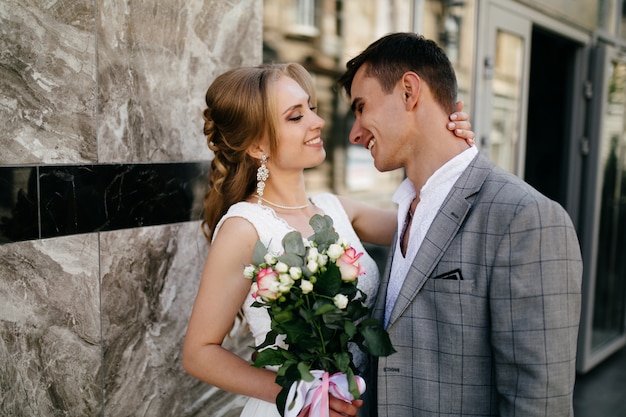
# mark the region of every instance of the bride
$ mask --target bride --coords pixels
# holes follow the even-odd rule
[[[320,135],[325,123],[315,112],[315,94],[310,74],[300,64],[275,64],[233,69],[219,76],[207,90],[204,132],[214,156],[210,169],[209,188],[204,200],[205,214],[203,229],[211,243],[183,346],[183,366],[190,375],[221,389],[250,397],[241,416],[280,417],[274,401],[281,388],[275,381],[275,370],[254,368],[251,363],[221,346],[239,311],[243,313],[257,345],[263,342],[270,327],[270,319],[265,309],[252,307],[251,282],[243,276],[243,267],[251,263],[255,243],[259,240],[271,250],[278,253],[284,235],[295,230],[308,237],[313,233],[308,220],[315,214],[330,215],[337,233],[348,240],[357,251],[365,252],[361,241],[382,245],[389,245],[395,233],[396,213],[330,194],[307,196],[303,170],[322,164],[326,155]],[[360,259],[367,273],[359,278],[359,288],[368,294],[367,302],[374,304],[379,282],[379,273],[373,260],[366,252]],[[330,417],[355,416],[363,401],[344,402],[330,396]],[[448,123],[457,136],[471,143],[474,133],[454,127],[470,128],[461,104],[454,123]],[[366,365],[366,357],[355,350],[354,362],[362,371]]]

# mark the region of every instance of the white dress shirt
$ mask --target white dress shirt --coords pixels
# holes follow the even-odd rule
[[[392,199],[398,206],[398,238],[393,256],[385,308],[385,327],[387,327],[389,318],[410,267],[422,243],[427,232],[431,225],[443,202],[462,173],[469,165],[478,152],[476,147],[472,146],[450,160],[434,172],[420,190],[420,198],[413,215],[408,242],[406,249],[406,256],[402,256],[400,240],[409,208],[416,195],[414,184],[407,178],[402,182],[394,194]]]

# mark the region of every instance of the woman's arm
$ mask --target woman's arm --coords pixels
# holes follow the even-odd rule
[[[230,331],[240,307],[249,293],[251,282],[243,277],[243,266],[251,263],[254,246],[258,238],[256,231],[252,225],[244,219],[235,217],[226,220],[210,248],[205,264],[200,284],[189,322],[183,348],[183,367],[191,376],[224,390],[273,402],[281,387],[274,382],[276,374],[268,370],[252,367],[250,363],[221,346],[226,334]]]
[[[258,236],[253,226],[244,219],[235,217],[225,221],[211,246],[205,264],[197,296],[193,308],[184,342],[182,360],[184,369],[193,377],[227,391],[260,399],[274,404],[281,387],[275,383],[276,373],[267,370],[254,367],[248,362],[221,346],[226,334],[230,331],[239,310],[250,290],[251,282],[243,276],[243,268],[252,262],[253,252]],[[347,403],[329,395],[330,417],[355,416],[363,401],[359,400]]]
[[[394,209],[383,209],[339,195],[338,197],[348,216],[357,235],[361,241],[384,246],[389,246],[391,243],[396,230],[397,220],[397,211]]]

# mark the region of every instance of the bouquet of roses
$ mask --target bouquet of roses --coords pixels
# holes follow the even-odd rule
[[[348,343],[354,343],[363,351],[375,356],[387,356],[394,352],[388,335],[379,321],[368,317],[369,311],[365,304],[366,295],[357,288],[358,276],[364,273],[359,261],[361,255],[333,230],[331,217],[316,215],[311,218],[310,223],[315,233],[308,239],[303,239],[300,233],[295,231],[287,234],[282,241],[283,254],[273,254],[259,241],[256,245],[252,264],[244,268],[244,275],[253,281],[254,306],[267,309],[271,319],[271,329],[263,343],[254,348],[257,352],[254,363],[256,367],[279,366],[276,381],[282,388],[277,398],[277,406],[282,415],[297,415],[301,409],[315,415],[319,410],[327,416],[329,408],[324,403],[328,392],[345,400],[356,399],[366,390],[348,348]]]

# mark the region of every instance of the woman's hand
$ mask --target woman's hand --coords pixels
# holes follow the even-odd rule
[[[342,400],[338,399],[333,396],[329,394],[329,408],[330,410],[329,417],[353,417],[357,415],[358,408],[362,406],[364,400],[354,400],[351,402],[346,402]]]
[[[457,101],[457,111],[453,113],[449,116],[450,121],[447,125],[447,128],[451,131],[458,137],[462,139],[465,139],[468,145],[471,146],[475,144],[475,135],[473,131],[471,131],[471,125],[468,114],[462,111],[464,106],[463,101]]]

